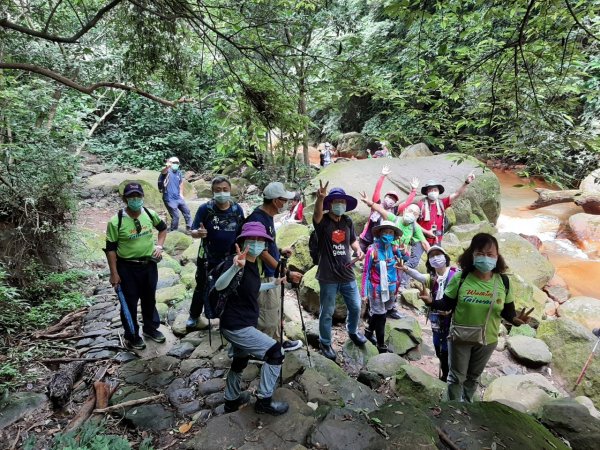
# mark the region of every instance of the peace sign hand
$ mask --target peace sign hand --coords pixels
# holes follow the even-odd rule
[[[324,186],[322,180],[319,180],[320,186],[317,192],[317,195],[319,199],[323,199],[326,197],[327,193],[327,188],[329,184],[329,182],[327,182]]]
[[[424,284],[421,284],[421,288],[418,290],[420,291],[419,298],[423,300],[428,305],[432,303],[432,301],[431,297],[427,291],[427,289]]]
[[[249,246],[246,246],[243,252],[240,249],[238,244],[235,244],[236,254],[234,258],[233,263],[236,267],[243,268],[245,265],[246,261],[246,257],[248,253],[249,249]]]
[[[528,323],[530,319],[530,315],[534,310],[533,306],[529,311],[526,312],[526,308],[523,308],[517,316],[513,318],[512,323],[517,326],[523,325]]]
[[[372,201],[368,199],[366,192],[362,191],[361,193],[360,191],[361,201],[364,202],[367,206],[371,207],[373,204],[373,202]]]

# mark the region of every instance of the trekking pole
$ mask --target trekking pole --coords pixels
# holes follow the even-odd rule
[[[285,281],[281,283],[281,290],[280,321],[280,348],[283,353],[283,344],[284,322],[284,307],[285,285]],[[281,255],[280,259],[277,266],[275,273],[275,277],[278,278],[285,276],[287,260],[287,256]],[[283,387],[283,374],[280,377],[280,386]]]
[[[296,295],[301,321],[301,325],[304,336],[305,337],[306,347],[307,358],[309,363],[309,368],[312,368],[312,366],[308,341],[306,328],[301,305],[298,289],[296,289],[298,288],[294,289]]]
[[[592,360],[595,353],[597,347],[600,342],[600,337],[598,337],[598,338],[581,372],[579,376],[576,381],[575,385],[573,389],[574,391],[583,379],[584,375]]]
[[[125,318],[125,322],[124,325],[130,335],[135,337],[135,328],[134,323],[125,298],[120,284],[115,286],[115,291],[117,294],[119,301],[122,313]]]

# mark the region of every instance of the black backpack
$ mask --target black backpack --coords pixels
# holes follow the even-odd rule
[[[243,269],[238,271],[228,286],[224,289],[220,291],[216,289],[215,284],[218,279],[232,264],[232,257],[230,257],[221,262],[215,267],[209,271],[207,279],[207,286],[208,294],[206,298],[204,313],[207,319],[216,319],[221,317],[225,309],[228,297],[236,290],[240,283],[243,275]]]
[[[318,265],[320,259],[318,235],[317,237],[316,229],[313,229],[309,236],[309,241],[308,245],[311,258],[314,265]],[[352,222],[350,218],[346,215],[342,215],[340,220],[340,224],[344,220],[343,226],[348,226],[348,225],[352,226]]]
[[[117,214],[118,219],[117,228],[117,235],[119,234],[122,223],[123,215],[123,209],[120,209]],[[153,224],[154,226],[154,220],[149,210],[144,206],[143,207],[143,211],[145,211],[148,216]]]

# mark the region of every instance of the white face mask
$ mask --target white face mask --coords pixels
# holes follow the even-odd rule
[[[403,214],[403,222],[406,224],[412,224],[415,220],[415,219],[414,215],[408,212]]]
[[[428,199],[431,201],[436,201],[439,197],[439,192],[433,191],[427,194]]]

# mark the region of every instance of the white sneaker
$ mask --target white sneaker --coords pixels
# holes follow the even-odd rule
[[[294,351],[303,347],[303,342],[300,340],[290,341],[292,340],[286,340],[288,341],[284,341],[282,347],[283,347],[283,351],[286,352]]]

